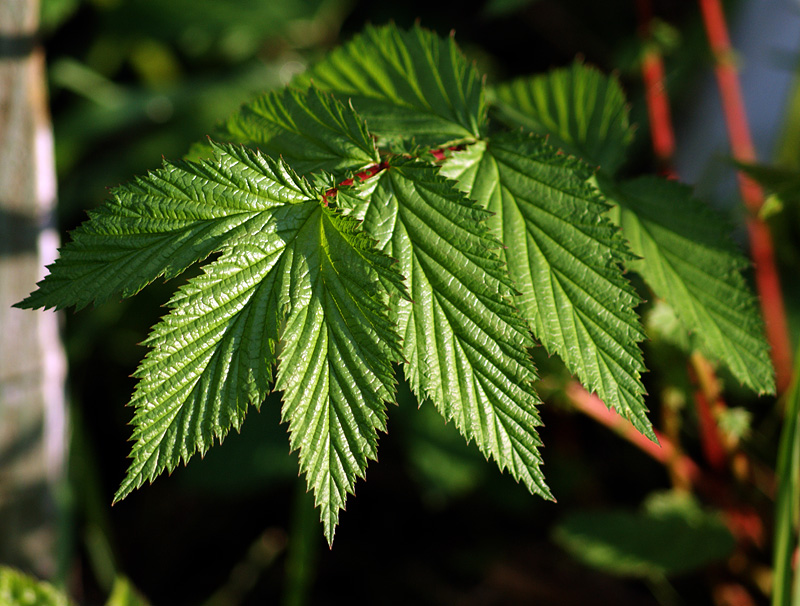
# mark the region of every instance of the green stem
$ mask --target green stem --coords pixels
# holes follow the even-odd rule
[[[773,554],[773,562],[774,576],[772,598],[772,606],[800,606],[800,576],[793,568],[794,555],[798,549],[798,516],[800,516],[800,380],[800,364],[795,364],[794,377],[786,402],[786,414],[779,444],[777,467],[778,490],[775,508],[775,530]],[[794,581],[794,596],[791,588]]]
[[[255,586],[261,576],[276,560],[286,547],[285,533],[274,528],[267,528],[251,545],[243,557],[232,569],[226,582],[220,587],[201,606],[236,606],[242,603]]]
[[[283,606],[304,606],[308,604],[314,579],[316,566],[318,541],[320,534],[320,525],[318,513],[314,506],[313,496],[308,492],[304,479],[298,479],[293,505],[293,517],[290,533],[286,566],[285,591],[283,598]]]

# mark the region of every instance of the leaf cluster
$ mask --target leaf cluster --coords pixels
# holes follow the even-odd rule
[[[175,162],[112,191],[111,199],[74,232],[48,276],[20,307],[75,307],[133,295],[159,277],[174,278],[198,262],[204,271],[181,286],[145,343],[151,348],[135,375],[132,464],[114,499],[119,499],[240,427],[250,406],[258,407],[272,388],[283,392],[282,416],[331,542],[346,498],[377,453],[378,434],[386,430],[387,404],[395,401],[394,364],[400,364],[418,400],[428,401],[470,441],[535,493],[551,499],[541,471],[537,374],[528,349],[538,341],[608,405],[655,440],[644,401],[642,340],[646,337],[635,308],[642,301],[624,273],[633,270],[673,309],[682,329],[745,384],[760,393],[774,391],[772,370],[755,301],[740,273],[747,263],[728,239],[725,225],[684,186],[651,177],[625,181],[617,176],[633,136],[623,92],[617,82],[582,64],[490,88],[451,38],[444,39],[418,26],[406,31],[390,26],[370,27],[281,90],[268,93],[243,106],[190,161]]]

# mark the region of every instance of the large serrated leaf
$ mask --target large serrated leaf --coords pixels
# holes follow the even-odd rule
[[[625,96],[616,78],[606,76],[592,67],[576,62],[569,68],[554,70],[546,74],[520,78],[497,86],[491,90],[493,115],[509,126],[522,127],[532,132],[550,137],[550,143],[601,168],[612,175],[624,160],[627,147],[634,134],[629,122]]]
[[[267,393],[275,357],[275,344],[279,337],[283,279],[279,261],[310,215],[317,211],[322,196],[286,166],[240,146],[216,146],[216,160],[176,165],[168,172],[137,180],[137,189],[127,188],[126,204],[113,206],[97,229],[124,232],[128,241],[177,222],[177,216],[190,215],[192,222],[188,236],[174,229],[169,235],[185,240],[194,250],[208,242],[192,235],[214,233],[213,250],[223,251],[219,259],[205,266],[203,273],[178,290],[170,302],[171,312],[157,324],[145,342],[151,349],[135,374],[139,379],[131,404],[135,407],[131,466],[116,494],[117,501],[165,470],[171,470],[197,452],[205,453],[216,437],[221,440],[232,427],[240,428],[249,404],[259,406]],[[220,231],[229,216],[245,215],[244,228]],[[147,238],[136,253],[142,260],[163,250],[156,246],[146,247]],[[128,215],[137,216],[149,208],[154,221],[128,221]],[[97,252],[99,268],[103,253],[114,259],[116,241],[111,237],[109,251]],[[157,189],[164,192],[153,205],[152,192]],[[186,195],[186,184],[190,184],[192,197]],[[57,261],[52,275],[59,278]],[[157,276],[158,266],[153,265],[152,273]]]
[[[263,228],[269,210],[285,203],[310,199],[315,196],[309,185],[283,163],[263,156],[241,146],[215,145],[215,159],[197,163],[167,162],[164,168],[114,190],[112,200],[90,213],[90,218],[71,234],[72,240],[60,250],[60,258],[48,268],[50,272],[33,293],[17,306],[26,308],[84,306],[92,302],[101,303],[116,295],[131,296],[161,275],[168,279],[178,275],[191,265],[239,238]]]
[[[339,510],[358,477],[363,477],[368,458],[375,458],[377,431],[385,429],[384,401],[393,401],[394,383],[391,363],[402,359],[394,325],[388,320],[388,292],[382,287],[389,281],[402,293],[402,282],[389,257],[377,251],[354,219],[337,215],[316,199],[272,208],[260,231],[243,238],[173,296],[170,313],[158,324],[146,342],[152,349],[136,374],[140,379],[131,403],[136,407],[132,464],[114,499],[122,499],[132,490],[211,446],[215,438],[222,439],[231,427],[240,428],[249,404],[259,405],[267,394],[279,337],[283,344],[276,387],[285,391],[283,418],[289,422],[292,448],[300,450],[300,464],[314,490],[328,539],[332,541]]]
[[[229,118],[223,128],[223,136],[237,142],[251,145],[274,157],[280,156],[300,174],[321,170],[333,173],[357,169],[380,161],[377,150],[362,118],[357,115],[353,109],[334,99],[328,94],[313,87],[306,91],[284,89],[278,92],[269,92],[242,106],[239,111]]]
[[[402,357],[394,325],[388,320],[388,283],[404,294],[401,276],[393,267],[394,261],[374,248],[373,241],[360,231],[358,222],[326,207],[322,194],[298,179],[302,187],[292,199],[282,190],[273,193],[274,202],[254,211],[247,232],[231,232],[217,243],[224,253],[178,291],[170,302],[172,310],[154,329],[146,343],[152,348],[135,375],[140,379],[131,403],[135,407],[132,464],[114,499],[119,500],[146,481],[209,448],[217,437],[220,441],[232,427],[240,428],[249,404],[259,405],[267,394],[276,357],[276,342],[283,341],[276,387],[285,391],[284,420],[289,421],[292,449],[299,448],[301,467],[316,495],[328,539],[332,540],[339,512],[357,477],[363,476],[368,458],[374,458],[378,429],[385,429],[384,401],[393,401],[394,382],[391,364]],[[244,152],[263,173],[238,194],[243,200],[259,184],[270,184],[276,169],[289,170],[254,153]],[[186,165],[186,172],[198,180],[202,174],[218,175],[230,152],[242,150],[219,148],[218,164]],[[183,198],[160,210],[168,217],[180,213]],[[208,185],[209,204],[218,181]],[[174,180],[182,184],[186,175],[172,173]],[[241,175],[233,172],[230,182],[240,182]],[[212,215],[224,217],[224,204]],[[144,192],[151,183],[141,180]]]
[[[231,427],[240,428],[250,403],[259,407],[268,392],[276,359],[275,344],[279,336],[281,307],[285,306],[283,257],[289,244],[298,237],[300,230],[320,206],[317,201],[280,207],[266,218],[262,232],[238,241],[235,248],[204,268],[205,273],[180,288],[169,304],[173,309],[155,327],[145,343],[152,348],[134,375],[139,379],[131,404],[135,406],[132,463],[114,499],[119,500],[147,481],[151,481],[165,470],[171,471],[182,461],[187,462],[195,452],[205,453],[216,438],[222,440]]]
[[[463,196],[452,182],[437,175],[437,168],[417,161],[396,160],[380,177],[376,185],[370,189],[364,219],[365,228],[378,239],[385,251],[399,260],[400,271],[404,274],[413,303],[400,302],[398,325],[403,341],[406,375],[415,393],[421,398],[429,398],[447,420],[452,420],[469,441],[473,439],[485,456],[494,458],[502,470],[507,467],[517,480],[522,480],[532,492],[551,498],[540,470],[539,440],[535,428],[541,423],[535,406],[538,402],[532,383],[537,377],[526,348],[532,344],[524,322],[511,304],[510,282],[501,260],[492,250],[501,247],[483,224],[489,214]]]
[[[517,132],[498,135],[485,144],[479,144],[453,156],[442,168],[443,174],[456,179],[469,196],[487,207],[493,214],[489,224],[501,233],[509,272],[520,292],[516,299],[534,334],[549,351],[558,353],[572,373],[576,373],[586,387],[629,419],[638,430],[655,440],[643,400],[644,388],[639,377],[644,368],[639,343],[644,335],[634,308],[639,302],[638,296],[622,274],[618,261],[631,257],[624,241],[604,214],[609,207],[586,181],[589,173],[583,164],[558,152],[541,138]]]
[[[653,291],[670,305],[686,329],[700,339],[705,353],[727,365],[735,377],[758,393],[775,393],[774,373],[764,332],[764,327],[755,298],[740,273],[749,264],[732,242],[725,221],[702,202],[692,197],[690,187],[653,177],[644,177],[614,185],[603,179],[598,182],[608,197],[620,204],[619,223],[634,253],[641,258],[628,261],[628,266],[641,275]]]
[[[285,165],[240,146],[214,144],[215,159],[196,163],[173,164],[116,191],[115,200],[100,209],[75,235],[43,284],[22,306],[81,304],[104,299],[117,291],[129,296],[160,275],[173,276],[215,251],[223,254],[203,268],[205,272],[180,288],[170,302],[171,312],[156,325],[146,343],[151,349],[136,374],[139,380],[131,403],[135,407],[132,462],[115,500],[209,447],[242,423],[249,404],[259,406],[267,394],[279,343],[282,338],[277,387],[285,391],[283,418],[289,422],[292,448],[300,450],[300,464],[314,490],[328,538],[332,542],[339,509],[375,452],[378,430],[385,429],[384,402],[394,400],[392,362],[402,360],[400,342],[388,312],[389,292],[406,294],[393,260],[378,250],[356,221],[327,207],[328,199]]]
[[[381,286],[381,277],[389,277],[401,288],[400,278],[390,258],[374,249],[373,241],[360,231],[358,222],[325,209],[311,216],[298,234],[297,243],[283,265],[290,287],[287,291],[291,310],[287,318],[276,388],[284,390],[283,419],[289,422],[292,448],[300,451],[300,464],[315,495],[328,542],[332,542],[339,512],[343,508],[347,494],[353,492],[356,479],[364,476],[368,460],[376,458],[378,431],[385,431],[386,415],[384,401],[394,401],[394,380],[392,362],[402,360],[401,347],[394,326],[388,319],[388,294]]]
[[[341,98],[349,98],[358,112],[366,119],[371,132],[390,138],[412,138],[421,145],[442,145],[449,141],[478,138],[484,126],[486,115],[482,80],[474,66],[468,63],[452,38],[443,39],[417,25],[407,31],[389,25],[381,27],[368,27],[349,42],[333,51],[294,82],[301,87],[310,84],[333,91]]]

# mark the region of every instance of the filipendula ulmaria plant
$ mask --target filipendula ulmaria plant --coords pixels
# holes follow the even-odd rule
[[[136,373],[133,462],[115,497],[116,501],[240,427],[250,405],[258,407],[272,388],[283,391],[283,418],[320,511],[326,537],[332,542],[339,511],[376,452],[379,431],[386,431],[386,404],[395,400],[394,364],[400,364],[419,401],[428,400],[486,455],[535,493],[551,499],[541,471],[535,368],[527,351],[536,339],[606,403],[654,440],[643,397],[641,342],[645,336],[634,308],[641,300],[622,272],[637,271],[708,355],[727,365],[737,378],[759,393],[774,391],[773,374],[754,298],[740,274],[746,262],[730,242],[721,221],[683,186],[654,178],[617,180],[631,137],[625,100],[618,82],[582,65],[486,90],[484,79],[453,42],[418,27],[406,31],[390,26],[369,28],[280,91],[268,93],[241,108],[208,143],[196,147],[197,161],[166,162],[163,168],[120,188],[76,230],[38,289],[18,305],[31,308],[77,306],[130,296],[160,276],[169,279],[216,253],[169,301],[170,310],[145,341],[150,350]]]

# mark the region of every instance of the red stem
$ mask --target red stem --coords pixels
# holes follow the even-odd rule
[[[680,453],[671,441],[656,430],[656,435],[660,444],[654,443],[634,428],[629,421],[607,408],[600,398],[588,392],[578,383],[574,381],[568,384],[566,388],[566,394],[578,409],[597,421],[613,430],[626,440],[657,461],[672,468],[685,485],[693,485],[700,479],[702,472],[695,462],[685,455]]]
[[[716,470],[723,469],[727,461],[729,449],[725,445],[718,425],[714,416],[714,411],[724,410],[727,406],[721,395],[721,388],[718,379],[710,362],[700,353],[695,351],[690,358],[690,369],[694,374],[693,379],[699,385],[699,389],[695,394],[695,402],[700,428],[701,439],[704,455],[711,466]]]
[[[389,164],[386,162],[381,162],[381,163],[369,166],[361,172],[357,173],[355,176],[364,181],[389,168]],[[340,182],[336,187],[328,189],[323,196],[323,204],[327,207],[329,199],[333,197],[337,194],[340,187],[353,185],[355,179],[349,178]]]
[[[642,74],[645,86],[646,99],[654,151],[659,162],[662,174],[670,178],[677,178],[671,165],[675,149],[675,140],[671,122],[670,109],[664,83],[665,78],[663,61],[661,55],[657,50],[651,48],[645,51],[642,66]]]
[[[675,174],[672,165],[675,148],[675,139],[668,96],[666,89],[664,63],[659,49],[651,40],[652,7],[650,0],[637,0],[636,5],[639,24],[639,35],[645,42],[645,49],[641,68],[650,128],[654,152],[659,162],[661,171],[667,177],[674,178]]]
[[[389,163],[385,161],[378,164],[371,165],[354,176],[364,181],[389,168]],[[326,191],[323,196],[323,204],[327,206],[330,198],[335,197],[340,187],[349,186],[354,184],[354,178],[349,178],[338,183],[336,187],[331,188]],[[450,146],[446,148],[433,149],[429,151],[434,157],[436,161],[441,161],[445,159],[448,151],[461,151],[466,148],[463,144],[458,146]]]
[[[740,540],[746,539],[759,546],[763,541],[763,529],[758,514],[750,508],[736,506],[726,485],[720,483],[715,477],[705,474],[691,458],[684,454],[665,436],[657,431],[655,432],[660,444],[653,443],[634,428],[629,421],[607,408],[597,396],[589,393],[577,381],[571,381],[566,388],[566,394],[577,409],[609,428],[655,460],[669,468],[680,485],[686,487],[694,486],[725,511],[726,523],[733,534]]]
[[[673,163],[676,144],[667,91],[663,58],[657,45],[651,42],[652,7],[650,0],[637,0],[636,4],[639,21],[639,34],[645,41],[646,49],[642,64],[642,75],[644,84],[653,148],[660,165],[661,173],[670,178],[678,178]],[[713,416],[710,406],[725,407],[720,390],[716,387],[718,383],[712,367],[701,355],[696,353],[692,355],[692,366],[701,389],[695,395],[695,405],[698,415],[704,454],[714,469],[721,469],[727,458],[721,435]]]
[[[778,273],[775,261],[771,235],[767,227],[757,214],[765,201],[761,187],[751,179],[740,172],[738,176],[740,190],[743,201],[750,213],[747,223],[757,286],[765,319],[767,336],[772,348],[772,358],[776,371],[777,390],[780,394],[788,388],[792,372],[792,356],[788,328]],[[715,61],[715,70],[721,97],[733,158],[740,162],[751,163],[756,161],[756,154],[751,138],[733,53],[723,10],[720,0],[699,0],[700,7],[708,39]]]
[[[718,427],[715,420],[709,403],[702,390],[698,390],[694,395],[697,413],[699,420],[702,447],[705,458],[714,470],[719,471],[724,470],[727,460],[727,454],[720,438]]]

